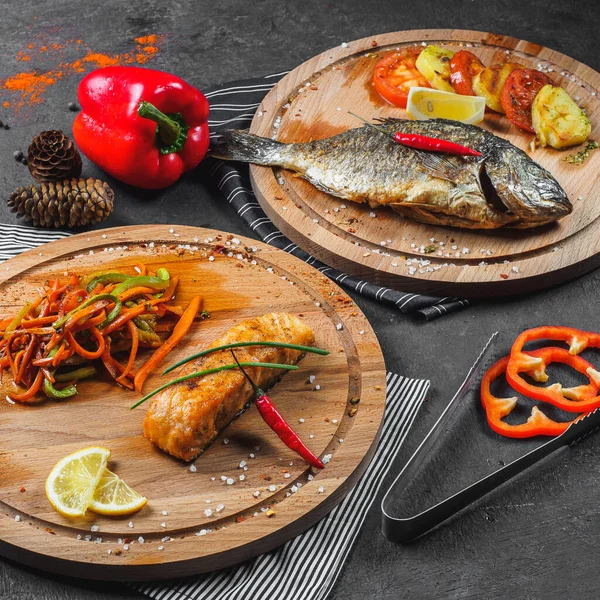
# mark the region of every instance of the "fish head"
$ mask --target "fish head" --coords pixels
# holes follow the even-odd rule
[[[534,225],[555,221],[571,213],[573,207],[564,190],[555,178],[545,169],[533,160],[524,152],[511,145],[503,145],[486,154],[481,164],[480,181],[485,197],[497,208],[502,209]]]

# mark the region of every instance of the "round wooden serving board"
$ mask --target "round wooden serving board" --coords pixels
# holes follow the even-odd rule
[[[583,166],[564,162],[565,155],[581,150],[528,149],[533,136],[513,127],[504,115],[488,114],[482,126],[509,140],[550,171],[563,186],[574,206],[573,213],[557,224],[531,230],[475,231],[425,225],[403,218],[389,209],[342,201],[319,190],[290,171],[251,165],[253,188],[265,212],[290,239],[332,267],[382,285],[408,291],[440,295],[481,296],[510,294],[538,289],[570,279],[596,267],[600,262],[600,203],[597,191],[600,181],[600,151],[593,152]],[[592,122],[592,140],[600,131],[599,73],[560,53],[525,41],[488,33],[457,30],[419,30],[383,34],[340,45],[313,58],[293,70],[272,89],[258,109],[250,132],[285,142],[300,142],[329,137],[361,124],[349,111],[369,119],[380,117],[407,118],[406,112],[383,101],[370,84],[375,63],[383,56],[401,47],[432,43],[454,50],[469,49],[487,65],[508,61],[546,70],[555,83],[565,88],[586,111]]]
[[[72,576],[129,580],[156,579],[216,570],[268,551],[303,531],[327,514],[343,497],[364,470],[375,449],[385,404],[385,367],[379,344],[366,318],[346,294],[331,281],[296,258],[262,243],[211,230],[190,227],[138,226],[86,233],[45,245],[6,262],[0,268],[0,314],[13,313],[48,279],[71,273],[84,274],[102,269],[129,269],[142,260],[152,270],[162,266],[181,278],[176,301],[184,306],[193,295],[201,294],[210,318],[198,323],[169,357],[168,364],[203,347],[242,319],[274,311],[286,311],[300,316],[315,332],[317,345],[332,351],[327,357],[309,354],[300,362],[300,370],[288,373],[271,391],[279,409],[318,456],[332,455],[325,469],[312,477],[310,467],[282,444],[251,406],[195,463],[196,471],[152,446],[141,433],[146,408],[128,409],[139,396],[123,389],[103,376],[79,384],[79,396],[62,402],[44,401],[36,405],[12,404],[5,400],[5,389],[0,392],[0,552],[14,560]],[[44,495],[44,481],[57,460],[79,448],[102,444],[112,451],[109,467],[150,500],[145,508],[133,515],[115,519],[89,513],[81,519],[68,519],[55,512]],[[146,384],[147,391],[172,377],[156,374]],[[356,413],[351,416],[349,400],[360,397]],[[270,519],[261,511],[268,506],[276,512]],[[229,486],[220,477],[234,478],[235,484]],[[239,467],[246,460],[248,470]]]

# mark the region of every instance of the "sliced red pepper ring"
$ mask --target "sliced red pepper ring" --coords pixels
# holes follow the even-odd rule
[[[507,379],[515,390],[534,399],[548,402],[564,410],[572,412],[580,412],[592,410],[600,405],[600,400],[597,396],[600,384],[600,373],[588,362],[576,355],[585,349],[591,347],[600,347],[600,334],[584,331],[568,327],[545,326],[527,330],[517,337],[512,347],[507,372]],[[544,369],[552,362],[558,362],[569,365],[589,378],[591,384],[572,388],[563,388],[558,384],[544,388],[531,385],[522,378],[520,373],[527,372],[537,381],[545,382],[548,378]],[[567,342],[570,347],[569,351],[558,348],[552,348],[553,354],[548,362],[534,352],[524,352],[523,348],[526,343],[542,339]]]
[[[523,424],[512,425],[502,420],[513,410],[518,401],[518,397],[500,398],[491,394],[491,384],[502,375],[506,373],[509,357],[507,356],[498,361],[487,371],[482,380],[480,393],[481,401],[486,413],[486,417],[490,428],[500,435],[513,438],[526,438],[540,435],[549,436],[560,435],[574,422],[586,415],[580,415],[572,421],[564,422],[556,422],[549,418],[536,405],[532,409],[531,416]],[[531,352],[531,356],[543,358],[549,349],[543,349]]]

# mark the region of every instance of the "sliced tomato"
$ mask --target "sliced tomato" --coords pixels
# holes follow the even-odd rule
[[[458,94],[471,96],[475,95],[472,85],[472,81],[473,77],[483,71],[485,67],[476,55],[466,50],[462,50],[454,54],[450,62],[450,80],[453,88]]]
[[[552,80],[544,73],[538,70],[524,68],[513,71],[507,78],[502,92],[501,99],[502,106],[508,118],[513,124],[522,129],[531,133],[534,133],[532,122],[532,105],[534,100],[541,88],[548,84],[553,85]]]
[[[411,87],[431,87],[429,83],[417,69],[414,63],[423,48],[410,47],[382,58],[375,66],[373,77],[374,86],[378,93],[387,101],[401,108],[406,108],[409,91]]]

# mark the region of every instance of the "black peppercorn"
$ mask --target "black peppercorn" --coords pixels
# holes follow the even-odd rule
[[[67,104],[69,110],[74,112],[79,110],[77,103],[73,102],[69,102],[68,105]]]
[[[9,124],[8,123],[4,123],[3,126],[5,130],[9,130],[10,128]]]
[[[23,152],[19,150],[13,152],[13,157],[18,161],[22,161],[22,160],[24,157]]]

